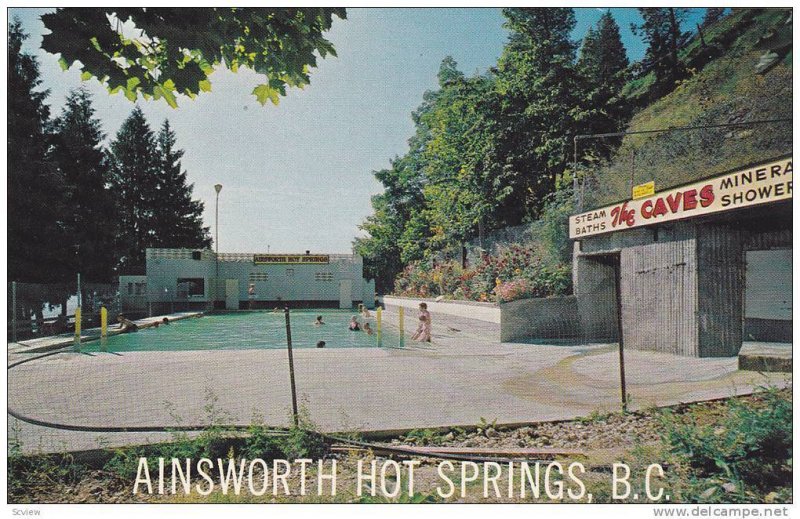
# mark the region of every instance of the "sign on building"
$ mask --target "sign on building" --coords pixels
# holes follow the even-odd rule
[[[632,199],[637,199],[647,197],[655,194],[655,185],[654,180],[646,183],[635,186],[632,189]]]
[[[576,239],[616,231],[629,229],[763,204],[792,199],[792,156],[768,163],[730,173],[641,198],[622,202],[571,216],[569,220],[569,238]]]
[[[254,254],[253,259],[253,263],[257,265],[264,264],[329,264],[329,255],[321,255],[299,254],[295,255],[275,254]]]

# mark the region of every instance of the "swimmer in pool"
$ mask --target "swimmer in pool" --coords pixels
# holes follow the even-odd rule
[[[348,327],[350,331],[359,331],[361,330],[360,325],[358,321],[357,316],[352,316],[351,320]]]
[[[326,324],[326,323],[323,322],[323,317],[322,315],[318,315],[316,318],[316,319],[313,324],[316,326],[318,326]]]
[[[324,348],[326,344],[326,342],[324,341],[319,341],[316,345],[317,348]]]
[[[165,325],[169,325],[171,324],[169,319],[166,317],[165,316],[162,320],[162,324]]]
[[[123,314],[118,314],[117,320],[120,324],[120,332],[123,333],[138,332],[138,326],[133,322],[126,318]]]
[[[367,335],[372,336],[374,333],[369,323],[370,322],[365,322],[363,326],[363,331],[367,333]]]

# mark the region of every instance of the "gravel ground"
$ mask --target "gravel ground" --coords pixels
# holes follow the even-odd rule
[[[658,412],[646,411],[627,414],[618,413],[593,415],[580,420],[538,424],[506,430],[485,424],[472,431],[454,430],[442,432],[436,432],[429,430],[417,431],[381,443],[400,445],[500,448],[526,447],[559,448],[582,451],[591,456],[593,452],[606,451],[626,452],[636,445],[657,445],[660,441],[659,433],[660,427]],[[26,487],[23,491],[11,494],[10,501],[21,503],[96,503],[163,502],[164,498],[159,496],[135,496],[131,494],[132,482],[124,480],[111,472],[100,470],[90,470],[77,482],[44,481]],[[686,416],[685,411],[690,410],[693,417],[701,422],[712,423],[718,420],[724,408],[724,402],[706,402],[673,409],[677,417]],[[433,472],[435,460],[423,460],[423,480],[425,472]],[[751,395],[739,398],[757,405],[760,397]],[[346,471],[341,479],[346,482],[354,476]]]

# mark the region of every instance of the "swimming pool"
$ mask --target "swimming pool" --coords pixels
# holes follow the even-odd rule
[[[143,329],[137,332],[109,337],[104,346],[99,340],[82,345],[81,351],[106,351],[115,352],[138,351],[181,351],[204,350],[259,349],[286,349],[285,317],[283,313],[259,312],[244,312],[227,314],[215,314],[177,321],[167,326]],[[291,315],[292,344],[294,348],[315,348],[318,341],[326,341],[325,348],[359,348],[378,347],[377,336],[348,330],[348,323],[354,311],[325,309],[327,310],[292,310]],[[382,333],[382,346],[396,348],[399,344],[399,334],[395,329],[384,327]],[[313,323],[317,315],[322,315],[325,325],[315,327]],[[374,330],[376,326],[374,315],[369,321]],[[363,323],[364,319],[360,317],[359,321]]]

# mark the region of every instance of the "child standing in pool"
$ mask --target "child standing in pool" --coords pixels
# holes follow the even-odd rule
[[[412,340],[423,342],[431,342],[431,316],[427,309],[427,304],[423,302],[418,305],[420,311],[418,328],[412,337]]]

